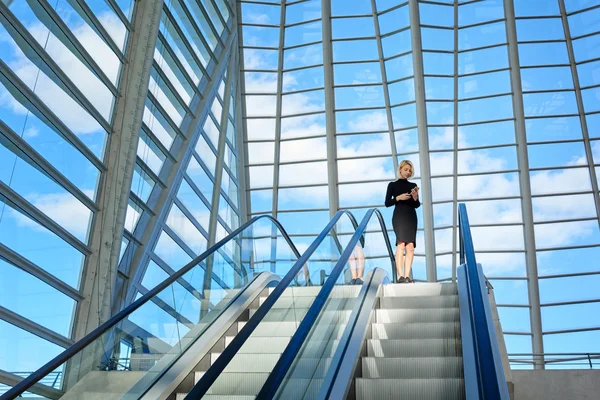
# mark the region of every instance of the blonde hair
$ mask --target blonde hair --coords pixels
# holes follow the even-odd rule
[[[407,160],[403,160],[400,164],[398,168],[398,176],[401,177],[400,171],[404,166],[409,165],[411,168],[411,173],[409,177],[407,178],[410,178],[414,176],[414,167],[411,161]]]

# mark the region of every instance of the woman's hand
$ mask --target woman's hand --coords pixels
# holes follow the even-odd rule
[[[404,201],[410,199],[411,195],[407,193],[404,193],[396,197],[396,201]]]
[[[414,188],[413,189],[411,192],[412,197],[414,201],[417,201],[418,199],[418,194],[419,188],[418,186]]]

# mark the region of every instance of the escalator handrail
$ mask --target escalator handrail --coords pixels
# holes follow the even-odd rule
[[[321,400],[332,398],[345,399],[347,396],[361,350],[368,328],[371,323],[371,315],[376,306],[378,294],[382,284],[389,283],[389,276],[386,271],[381,268],[375,268],[369,272],[358,296],[357,303],[353,309],[330,364],[316,399]]]
[[[467,210],[465,203],[459,203],[459,212],[460,267],[459,278],[463,278],[459,285],[459,297],[467,300],[467,315],[464,322],[461,315],[462,330],[471,332],[463,332],[469,336],[463,346],[465,365],[465,384],[477,386],[477,390],[469,390],[467,396],[474,399],[483,398],[508,400],[509,396],[504,373],[502,367],[501,356],[486,288],[486,284],[481,265],[477,264]],[[476,376],[467,376],[467,374],[475,374]]]
[[[347,215],[356,230],[357,225],[356,220],[351,211],[345,210],[340,210],[334,216],[327,225],[292,267],[261,305],[210,367],[202,376],[185,398],[186,400],[202,398],[236,354],[270,310],[275,303],[291,283],[300,270],[309,260],[312,255],[329,234],[333,231],[335,236],[335,228],[336,224],[343,215]]]
[[[273,399],[304,342],[318,318],[340,276],[361,236],[365,233],[368,224],[373,214],[377,215],[381,226],[391,259],[393,255],[391,251],[391,247],[381,212],[377,209],[369,209],[347,245],[324,285],[310,307],[308,311],[267,379],[261,389],[256,398],[258,400],[268,400]]]
[[[285,230],[279,221],[270,215],[260,215],[249,220],[220,241],[212,246],[200,255],[144,295],[116,314],[87,335],[40,368],[35,372],[24,379],[0,397],[0,399],[8,399],[15,398],[23,393],[50,373],[54,371],[102,335],[149,301],[163,290],[172,284],[184,275],[222,247],[244,230],[258,221],[264,218],[268,219],[276,225],[298,259],[301,255]]]

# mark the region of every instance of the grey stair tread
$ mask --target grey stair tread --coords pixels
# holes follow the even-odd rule
[[[299,325],[300,321],[282,321],[276,322],[263,320],[255,329],[252,334],[253,337],[263,336],[264,337],[271,337],[282,336],[289,337],[293,336]],[[241,329],[247,322],[238,322],[238,329]]]
[[[308,309],[314,301],[314,297],[308,297],[304,296],[300,297],[282,296],[273,304],[272,308],[304,308]],[[338,304],[340,309],[352,309],[354,304],[354,298],[350,299],[346,298],[330,298],[327,302],[325,306],[329,308]],[[268,297],[259,297],[259,305],[261,305],[265,302]]]
[[[270,373],[280,357],[280,354],[236,354],[221,374],[234,373]],[[301,379],[313,377],[324,377],[327,367],[331,361],[331,357],[317,358],[302,357],[299,361],[293,364],[287,376]]]
[[[314,301],[315,297],[311,296],[310,297],[306,296],[297,297],[291,296],[282,296],[273,304],[272,308],[288,308],[292,307],[305,308],[309,308]],[[261,307],[268,297],[259,297],[259,304]]]
[[[460,322],[416,322],[414,323],[373,323],[371,326],[373,339],[413,339],[419,338],[423,339],[434,338],[461,338]]]
[[[355,382],[356,394],[356,400],[379,399],[383,400],[399,398],[399,395],[406,399],[433,400],[465,400],[464,380],[456,378],[434,379],[375,379],[357,378]]]
[[[311,286],[309,287],[290,287],[284,290],[281,296],[311,296],[316,297],[319,293],[322,287],[320,286]],[[356,297],[360,290],[361,286],[342,285],[334,287],[330,297],[334,298],[339,297],[352,298]],[[269,288],[269,294],[273,292],[274,288]]]
[[[456,284],[448,283],[416,283],[414,284],[389,284],[383,285],[383,289],[382,294],[384,297],[423,296],[448,295],[457,295],[457,288]]]
[[[225,376],[219,377],[211,387],[203,399],[210,398],[244,399],[249,398],[254,399],[257,394],[268,377],[268,374],[259,374],[251,373],[243,374],[224,374]],[[315,399],[323,383],[324,379],[320,378],[309,378],[299,379],[294,378],[287,379],[280,385],[280,398],[292,400],[296,399],[300,400],[304,398],[309,399]]]
[[[301,321],[307,313],[308,308],[290,308],[288,309],[281,308],[277,309],[271,309],[264,317],[261,322],[264,321],[276,322],[283,321]],[[250,309],[250,318],[256,313],[257,309]]]
[[[442,322],[459,321],[459,310],[456,308],[427,308],[425,309],[377,309],[375,314],[376,318],[374,322],[381,323],[433,322]]]
[[[388,357],[384,358],[370,357],[362,357],[362,378],[384,378],[407,379],[455,378],[463,378],[463,362],[462,357],[434,357],[412,358],[396,358]]]
[[[304,399],[309,400],[316,399],[323,383],[324,379],[320,378],[316,378],[312,379],[291,379],[284,381],[280,387],[278,394],[278,399],[293,400],[302,400]]]
[[[238,352],[238,354],[282,354],[291,339],[290,337],[254,337],[250,336]],[[329,356],[333,354],[339,342],[336,337],[329,340],[315,340],[318,339],[327,339],[320,335],[313,335],[316,339],[312,341],[312,336],[308,338],[303,346],[302,353],[302,357],[314,357]],[[226,337],[226,346],[232,341],[234,337]]]
[[[280,354],[267,354],[245,353],[237,353],[231,360],[225,369],[223,373],[233,372],[231,373],[243,372],[270,373],[280,357]],[[213,353],[213,362],[216,360],[215,353]],[[220,354],[216,354],[217,357]]]
[[[211,386],[206,394],[219,395],[239,395],[256,396],[269,376],[269,373],[244,372],[245,373],[232,373],[222,372]]]
[[[405,340],[391,339],[385,340],[371,339],[367,341],[367,355],[371,357],[446,357],[450,356],[455,357],[462,356],[462,348],[460,340],[448,339],[415,339]]]
[[[271,309],[265,316],[262,321],[272,322],[289,321],[302,321],[308,310],[309,309]],[[326,318],[338,316],[347,320],[353,310],[324,309],[320,314],[320,318]],[[256,310],[250,309],[250,318],[256,313]]]
[[[437,295],[433,296],[412,296],[396,297],[384,296],[380,298],[380,309],[402,309],[425,308],[455,308],[459,306],[458,299],[458,295],[454,295],[442,296]]]
[[[289,337],[293,336],[301,321],[281,321],[277,322],[273,321],[261,321],[261,322],[252,333],[251,337]],[[320,320],[312,332],[315,337],[321,336],[327,333],[327,334],[331,335],[332,331],[338,339],[343,333],[345,327],[345,323],[340,323],[344,321],[336,320],[334,324],[320,323]],[[241,329],[245,322],[238,322],[238,329]]]
[[[286,336],[273,337],[261,336],[256,337],[254,336],[250,336],[239,350],[239,353],[273,353],[278,354],[282,353],[289,342],[290,337]],[[234,338],[234,336],[229,336],[225,338],[225,346],[229,345]]]

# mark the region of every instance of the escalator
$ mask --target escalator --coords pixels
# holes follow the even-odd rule
[[[26,391],[36,393],[36,382],[58,370],[63,371],[62,398],[143,399],[343,399],[508,399],[489,303],[485,295],[485,280],[475,259],[466,210],[461,204],[461,266],[458,271],[458,283],[394,284],[394,257],[382,216],[378,210],[368,210],[359,225],[348,211],[339,211],[301,256],[276,220],[255,218],[137,300],[117,315],[6,393],[0,399],[11,399]],[[361,264],[364,285],[350,285],[350,270]],[[193,307],[185,302],[192,286],[203,288],[193,293]],[[152,319],[157,308],[164,311],[171,319]],[[268,222],[267,228],[256,229],[259,221]]]

